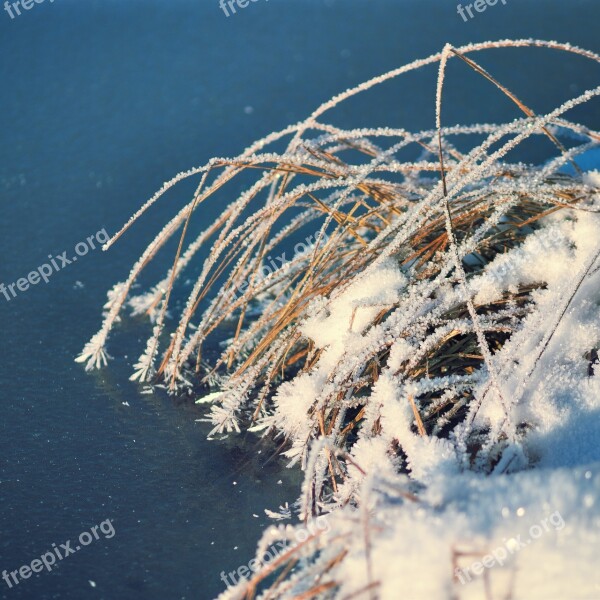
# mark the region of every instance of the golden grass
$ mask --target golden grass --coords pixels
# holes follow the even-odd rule
[[[181,232],[173,265],[164,280],[140,300],[156,325],[135,375],[142,381],[164,379],[174,393],[181,385],[220,383],[224,396],[211,415],[217,434],[264,421],[275,434],[281,433],[272,421],[274,394],[281,382],[319,369],[324,350],[302,332],[302,323],[315,307],[325,307],[384,259],[393,259],[408,279],[407,291],[391,303],[381,306],[363,333],[378,331],[378,343],[358,356],[343,356],[327,378],[331,385],[311,405],[305,417],[311,425],[306,450],[311,440],[334,439],[337,451],[325,445],[327,480],[315,484],[304,508],[315,514],[318,500],[334,497],[353,463],[348,451],[364,427],[376,436],[382,427],[379,418],[367,419],[368,395],[389,364],[391,347],[400,339],[418,339],[422,345],[393,372],[400,382],[431,380],[437,384],[421,396],[406,395],[414,417],[414,432],[420,436],[447,436],[460,423],[471,423],[482,401],[478,378],[485,369],[491,377],[483,397],[495,387],[493,357],[531,310],[533,294],[547,283],[542,281],[507,290],[496,300],[478,305],[472,296],[447,308],[436,302],[441,289],[465,287],[498,256],[519,247],[545,217],[560,211],[588,211],[589,189],[581,179],[576,156],[600,141],[599,133],[564,119],[562,113],[600,93],[599,87],[540,117],[471,57],[475,52],[504,47],[541,47],[572,53],[600,63],[600,57],[590,52],[551,42],[521,40],[453,48],[375,79],[324,104],[303,123],[263,139],[235,159],[217,159],[178,178],[201,174],[201,182],[191,202],[172,219],[137,263],[126,282],[115,288],[103,328],[81,357],[96,365],[108,334],[138,274],[179,227]],[[342,130],[319,121],[322,115],[348,97],[414,69],[440,62],[436,128],[414,133],[401,129]],[[524,116],[513,123],[442,127],[441,118],[445,65],[454,56],[513,101]],[[200,247],[210,240],[213,246],[158,363],[153,367],[165,332],[167,310],[176,282]],[[560,157],[553,168],[536,167],[505,161],[506,153],[535,134],[549,139]],[[255,178],[192,243],[187,240],[191,219],[209,199],[226,196],[241,173]],[[285,568],[271,586],[273,598],[279,597],[302,545],[279,559],[248,582],[246,598],[253,598],[260,585],[280,567]],[[289,240],[313,232],[316,241],[308,254],[293,257],[281,268],[262,274],[269,257],[290,248]],[[207,370],[202,349],[227,328],[234,332],[220,356]],[[328,597],[337,586],[334,580],[323,580],[290,599]],[[474,463],[490,432],[469,430],[468,452]],[[292,135],[285,152],[269,152],[268,146]],[[454,141],[483,137],[466,153]],[[565,130],[578,137],[578,145],[559,139]],[[570,162],[577,176],[561,174],[559,166]],[[423,315],[413,306],[418,298],[432,310]],[[389,451],[402,457],[402,446],[393,443]],[[414,159],[397,159],[399,153],[412,153]],[[289,436],[282,446],[300,443]],[[159,198],[159,192],[134,218]],[[378,582],[369,582],[368,593],[376,589]],[[128,223],[109,245],[128,229]],[[500,430],[499,440],[511,434]],[[415,314],[401,314],[408,306]],[[353,329],[356,309],[348,326]]]

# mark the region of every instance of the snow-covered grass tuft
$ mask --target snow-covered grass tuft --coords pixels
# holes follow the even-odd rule
[[[132,379],[165,381],[173,392],[196,381],[213,387],[203,398],[215,434],[237,433],[246,427],[279,438],[286,456],[306,470],[298,510],[303,521],[327,512],[332,526],[326,534],[312,537],[272,566],[224,593],[222,598],[357,598],[528,598],[600,596],[592,575],[595,554],[578,543],[598,545],[599,455],[597,448],[600,376],[595,370],[600,342],[600,174],[583,170],[577,160],[598,150],[600,133],[566,119],[568,111],[600,95],[600,87],[586,91],[547,114],[537,114],[475,61],[479,51],[535,47],[566,52],[600,63],[599,55],[564,44],[534,40],[507,40],[452,48],[379,76],[326,102],[304,121],[260,140],[235,158],[216,158],[169,181],[108,244],[109,248],[160,196],[182,179],[201,177],[194,197],[165,225],[134,266],[128,278],[110,291],[104,323],[78,360],[93,368],[106,364],[105,343],[124,306],[148,315],[154,327]],[[393,128],[342,129],[326,123],[323,116],[346,99],[410,71],[438,63],[435,127],[424,132]],[[486,80],[490,92],[507,95],[521,114],[513,122],[443,126],[444,73],[450,60],[459,60]],[[532,526],[559,511],[565,527],[551,531],[492,571],[488,566],[465,585],[456,578],[461,556],[487,556],[504,537],[518,536],[526,514]],[[146,265],[178,230],[180,243],[170,272],[149,291],[130,298],[132,287]],[[166,318],[172,290],[204,247],[211,247],[172,331]],[[234,200],[194,240],[187,240],[188,225],[206,202],[226,192]],[[544,138],[556,156],[542,166],[511,161],[511,151],[532,137]],[[202,348],[216,348],[223,327],[231,333],[221,355],[208,366]],[[301,252],[289,248],[310,233],[314,241]],[[277,534],[270,530],[259,548],[264,549]],[[240,194],[236,178],[243,172],[245,187]]]

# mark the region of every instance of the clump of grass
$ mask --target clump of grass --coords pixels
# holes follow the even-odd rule
[[[235,158],[216,158],[171,180],[107,243],[107,249],[172,186],[194,176],[200,180],[193,198],[164,226],[133,267],[129,277],[110,291],[103,326],[77,359],[91,368],[107,364],[107,337],[126,305],[148,316],[155,327],[131,379],[143,382],[164,382],[172,392],[201,383],[212,386],[210,418],[217,436],[249,427],[276,435],[292,463],[299,460],[306,473],[300,512],[306,520],[332,505],[360,504],[350,470],[365,472],[351,453],[357,443],[383,435],[383,405],[401,402],[411,416],[410,432],[385,434],[387,449],[401,471],[412,473],[418,460],[411,437],[438,438],[451,442],[463,467],[503,473],[529,464],[522,442],[531,424],[517,421],[514,410],[527,392],[529,381],[569,305],[599,254],[593,255],[557,302],[557,313],[545,332],[533,361],[516,355],[518,386],[509,388],[504,381],[513,367],[498,354],[536,308],[536,295],[548,285],[544,279],[507,284],[493,269],[500,258],[516,250],[547,221],[562,213],[570,220],[597,210],[592,200],[596,191],[581,177],[576,156],[598,145],[599,133],[564,118],[566,112],[600,94],[600,87],[586,92],[547,114],[538,115],[473,59],[482,50],[535,47],[576,54],[600,63],[599,55],[564,44],[534,40],[514,40],[451,48],[373,79],[330,100],[303,122],[262,139]],[[348,98],[401,75],[437,63],[439,67],[436,127],[416,132],[395,128],[342,129],[323,122],[324,115]],[[523,115],[510,123],[441,126],[445,66],[453,57],[462,61],[515,103]],[[151,290],[132,299],[131,288],[145,267],[178,231],[180,239],[171,269]],[[173,289],[202,247],[212,246],[174,327],[169,331],[168,311]],[[508,161],[508,153],[533,135],[546,137],[556,150],[556,158],[539,167]],[[210,199],[233,192],[235,198],[193,241],[188,239],[188,224]],[[208,365],[202,353],[224,327],[233,332],[220,356]],[[314,242],[307,251],[277,265],[273,259],[310,232]],[[336,582],[327,580],[304,588],[303,599],[331,594]],[[272,597],[289,597],[299,580],[296,574],[293,587],[285,577],[274,584]],[[233,191],[240,174],[252,179],[242,192]],[[262,578],[259,574],[244,591],[251,597]],[[316,572],[308,567],[303,572],[309,579]],[[574,176],[560,169],[570,163]]]

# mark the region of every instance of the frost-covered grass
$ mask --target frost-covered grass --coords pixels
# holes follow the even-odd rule
[[[303,122],[264,138],[235,158],[216,158],[169,181],[106,246],[110,245],[165,192],[180,181],[196,175],[200,180],[195,196],[162,229],[132,269],[128,279],[110,290],[103,326],[77,359],[91,369],[107,363],[106,339],[126,306],[148,315],[155,327],[131,379],[166,384],[172,391],[197,390],[200,382],[211,387],[198,401],[208,405],[213,437],[251,428],[277,439],[287,457],[306,472],[297,509],[303,521],[327,512],[331,530],[304,543],[225,594],[223,598],[409,598],[600,598],[600,583],[593,572],[600,545],[598,499],[600,376],[593,371],[599,345],[600,172],[582,172],[577,158],[595,152],[600,134],[565,118],[567,111],[600,95],[600,87],[589,90],[547,114],[538,115],[476,63],[479,51],[542,46],[555,59],[560,50],[600,63],[597,54],[553,42],[518,40],[451,48],[366,82],[324,104]],[[439,64],[435,125],[429,132],[387,128],[343,130],[326,123],[323,115],[348,98],[409,71]],[[460,60],[488,81],[490,92],[508,95],[523,115],[510,123],[443,126],[444,74],[448,60]],[[482,556],[554,513],[565,522],[463,586],[455,575],[465,556]],[[165,243],[180,230],[180,240],[173,266],[161,281],[144,294],[131,297],[132,284]],[[167,318],[172,291],[203,246],[211,247],[174,327]],[[511,161],[511,151],[533,136],[545,138],[556,157],[540,167]],[[187,240],[188,223],[212,198],[228,196],[234,199],[196,239]],[[316,242],[288,261],[272,259],[310,232]],[[201,349],[215,345],[223,328],[232,332],[217,360],[207,365]],[[257,554],[289,532],[282,527],[266,531]],[[240,193],[234,183],[241,174],[254,179]]]

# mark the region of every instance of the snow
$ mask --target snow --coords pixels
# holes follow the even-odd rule
[[[406,286],[407,280],[395,263],[388,261],[360,281],[353,283],[339,296],[327,304],[326,314],[321,312],[305,321],[301,327],[302,333],[314,341],[318,348],[328,348],[322,363],[325,369],[331,368],[345,352],[351,352],[356,345],[362,344],[364,330],[381,310],[393,304],[401,290]]]
[[[535,470],[504,477],[485,478],[472,475],[453,475],[422,495],[420,503],[406,503],[398,508],[385,504],[378,507],[371,525],[373,577],[381,583],[379,598],[449,598],[453,593],[462,600],[485,598],[483,572],[478,576],[468,569],[485,555],[508,556],[487,569],[493,598],[511,597],[516,600],[545,599],[591,599],[600,597],[600,583],[597,575],[598,529],[600,525],[600,512],[594,500],[600,491],[600,471],[580,469]],[[364,546],[357,540],[351,548],[343,573],[341,595],[365,585]],[[464,584],[453,579],[452,558],[460,551],[474,555],[460,558],[455,564],[462,570]],[[349,511],[333,521],[332,531],[341,531],[351,517]],[[534,539],[530,533],[532,527],[540,527],[543,533]],[[439,507],[439,488],[443,488],[444,505]],[[432,496],[433,504],[428,504],[428,496]]]

